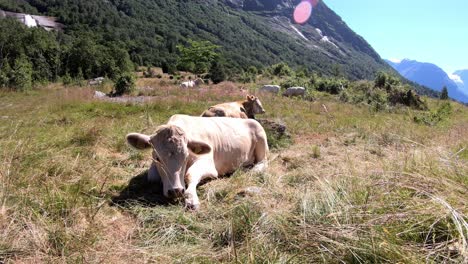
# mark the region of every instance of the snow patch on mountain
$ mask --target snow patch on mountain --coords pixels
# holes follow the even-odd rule
[[[460,76],[456,74],[448,74],[449,78],[458,84],[464,84],[463,80],[462,80],[461,76]]]
[[[321,40],[323,42],[329,43],[330,44],[336,48],[337,49],[338,49],[340,48],[327,37],[329,36],[323,36]]]
[[[391,58],[387,60],[391,61],[389,62],[397,63],[397,64],[402,62],[404,60],[402,59]]]
[[[310,40],[306,38],[302,32],[293,25],[291,23],[290,27],[291,25],[291,28],[297,32],[299,36],[303,38],[304,40],[308,41]]]

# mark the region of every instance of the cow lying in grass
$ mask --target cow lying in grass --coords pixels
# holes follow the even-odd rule
[[[199,199],[196,192],[196,188],[200,181],[207,179],[214,179],[221,175],[231,173],[240,168],[254,165],[253,170],[258,171],[264,170],[267,165],[268,146],[265,131],[257,121],[248,119],[238,119],[221,117],[211,118],[195,117],[183,115],[173,115],[166,125],[159,126],[154,135],[148,135],[133,133],[127,135],[127,142],[132,146],[138,149],[152,148],[153,161],[148,172],[148,181],[162,181],[164,195],[169,198],[185,197],[186,208],[197,209],[199,205]]]
[[[194,81],[190,80],[191,81],[182,82],[180,86],[182,88],[194,88],[199,86],[200,85],[204,84],[204,81],[200,78],[195,79]]]
[[[241,118],[245,119],[249,118],[251,119],[255,119],[255,114],[264,114],[265,111],[260,100],[255,96],[251,95],[247,95],[246,100],[242,101],[232,102],[219,104],[211,107],[202,114],[202,117],[224,117]]]

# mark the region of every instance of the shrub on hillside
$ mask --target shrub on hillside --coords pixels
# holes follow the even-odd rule
[[[386,109],[388,106],[388,95],[385,90],[379,89],[373,89],[369,94],[367,103],[371,106],[373,110],[377,111],[381,111]]]
[[[148,66],[146,71],[143,72],[144,77],[147,78],[154,78],[156,75],[156,71],[152,68],[149,66]]]
[[[318,91],[325,92],[332,94],[338,94],[344,89],[345,81],[340,79],[330,78],[332,79],[320,79],[316,84],[316,88]]]
[[[256,80],[256,76],[252,74],[247,71],[241,71],[241,72],[235,79],[240,82],[243,83],[251,83],[255,81]]]
[[[437,110],[423,113],[421,113],[413,118],[416,123],[423,124],[430,126],[434,126],[446,119],[452,114],[452,107],[450,103],[451,102],[444,102]]]
[[[389,92],[388,90],[389,98],[389,103],[392,105],[397,105],[399,104],[407,106],[415,109],[422,110],[426,110],[428,109],[427,105],[416,93],[416,92],[409,87],[405,86],[406,87],[400,87],[392,88]]]
[[[128,94],[132,92],[135,88],[135,76],[131,73],[123,73],[117,80],[115,84],[115,90],[114,95],[116,96],[120,96],[124,94]]]
[[[361,81],[353,83],[346,89],[340,93],[340,100],[356,104],[362,103],[371,106],[376,110],[383,110],[392,106],[402,105],[421,110],[427,110],[427,104],[408,86],[403,86],[394,80],[390,81],[384,77],[385,81],[377,80],[383,77],[377,77],[376,81],[373,83],[366,81]]]
[[[289,66],[285,63],[277,63],[279,64],[272,65],[270,69],[271,74],[277,76],[281,77],[284,76],[292,76],[294,73]]]
[[[61,79],[63,84],[66,86],[67,86],[73,83],[73,78],[69,75],[68,71]]]
[[[247,68],[247,72],[251,74],[256,76],[259,72],[257,68],[255,66],[251,66]]]
[[[309,70],[306,67],[302,66],[296,71],[296,77],[301,78],[307,78],[310,74]]]
[[[375,87],[384,88],[388,90],[390,90],[395,87],[401,85],[401,82],[399,78],[395,76],[388,74],[384,72],[379,72],[376,77],[374,81]]]

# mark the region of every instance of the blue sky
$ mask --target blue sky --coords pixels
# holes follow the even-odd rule
[[[468,69],[468,0],[447,0],[443,1],[427,0],[395,0],[391,1],[381,0],[325,0],[324,2],[339,15],[355,32],[364,37],[384,59],[399,59],[408,58],[423,62],[431,62],[441,67],[448,73],[461,69]]]

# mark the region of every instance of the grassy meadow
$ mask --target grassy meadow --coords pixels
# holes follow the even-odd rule
[[[125,101],[117,102],[94,99],[92,89],[88,87],[66,87],[56,84],[24,93],[0,92],[0,263],[296,263],[461,263],[468,260],[468,108],[452,102],[452,112],[448,117],[432,126],[413,121],[422,112],[405,108],[376,111],[365,105],[344,104],[331,95],[321,94],[313,101],[259,94],[267,113],[260,117],[283,123],[287,126],[293,142],[271,150],[269,170],[260,174],[239,170],[230,176],[206,183],[198,188],[201,206],[197,212],[185,211],[181,203],[170,203],[163,199],[160,186],[147,184],[145,177],[150,161],[150,151],[139,152],[130,148],[125,141],[125,135],[130,132],[150,133],[174,114],[200,115],[208,106],[225,101],[241,100],[244,96],[234,83],[224,83],[198,89],[182,90],[165,80],[139,78],[138,84],[141,101]],[[436,109],[442,102],[427,98],[430,109]],[[254,94],[257,85],[247,85]]]

